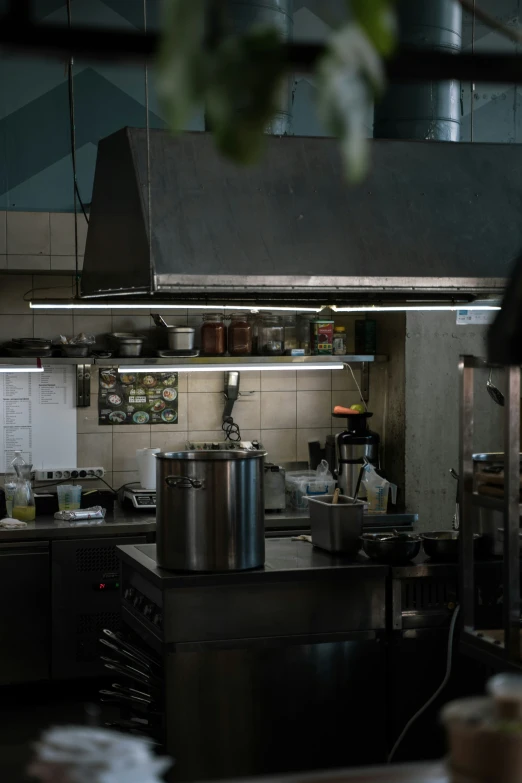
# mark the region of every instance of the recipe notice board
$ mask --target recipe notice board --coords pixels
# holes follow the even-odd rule
[[[0,473],[4,473],[6,468],[15,456],[15,451],[21,451],[23,459],[37,470],[70,467],[75,467],[77,459],[76,417],[75,396],[76,370],[74,366],[45,366],[42,373],[0,373]]]
[[[131,374],[119,373],[117,367],[99,370],[99,425],[133,425],[178,424],[178,373],[152,372]]]

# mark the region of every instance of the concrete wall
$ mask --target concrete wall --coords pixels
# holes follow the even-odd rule
[[[459,428],[459,387],[458,360],[460,354],[485,355],[484,342],[486,326],[457,326],[455,313],[425,313],[408,313],[406,325],[405,362],[406,383],[405,391],[406,425],[405,438],[406,450],[405,457],[406,509],[419,513],[419,524],[422,529],[445,529],[451,527],[455,500],[455,482],[449,474],[450,467],[458,468]],[[475,435],[474,450],[479,451],[501,451],[503,447],[502,430],[502,409],[493,402],[486,391],[487,372],[476,371],[475,394]],[[498,371],[492,380],[503,390],[503,373]]]

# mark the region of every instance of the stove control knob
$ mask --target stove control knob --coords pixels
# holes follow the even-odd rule
[[[141,608],[144,602],[144,596],[138,594],[134,599],[133,604],[136,610],[141,611]]]
[[[135,592],[134,588],[130,587],[129,587],[125,589],[124,594],[124,599],[127,601],[132,602],[135,596]]]
[[[153,624],[157,626],[157,627],[161,627],[162,625],[162,617],[160,612],[156,612],[153,619]]]
[[[144,617],[148,618],[152,616],[153,613],[155,608],[154,604],[150,603],[149,603],[145,605],[143,609],[143,613]]]

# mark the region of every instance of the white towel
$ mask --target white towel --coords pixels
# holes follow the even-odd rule
[[[0,527],[7,529],[18,529],[27,527],[27,523],[13,518],[6,517],[0,521]]]

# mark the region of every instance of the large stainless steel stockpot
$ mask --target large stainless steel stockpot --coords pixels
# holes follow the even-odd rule
[[[255,568],[264,565],[264,504],[263,489],[264,451],[237,450],[201,450],[157,453],[157,561],[159,566],[174,570],[203,571],[223,571]]]

